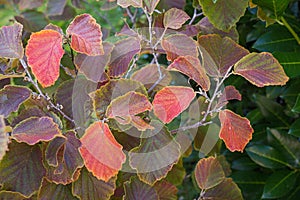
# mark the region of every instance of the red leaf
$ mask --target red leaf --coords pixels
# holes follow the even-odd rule
[[[107,81],[109,77],[108,76],[105,71],[105,68],[110,60],[112,49],[113,51],[113,45],[107,42],[105,42],[104,44],[103,42],[104,51],[104,55],[92,56],[88,56],[84,54],[77,54],[75,58],[75,64],[78,69],[84,74],[85,74],[88,79],[93,81],[94,82],[103,82]]]
[[[0,57],[13,58],[23,58],[23,52],[24,50],[22,44],[22,31],[23,27],[21,24],[17,23],[13,24],[15,25],[9,26],[3,26],[0,30]]]
[[[124,95],[112,100],[111,104],[108,107],[106,112],[106,116],[109,118],[113,118],[123,125],[130,124],[132,120],[136,121],[135,115],[152,109],[152,106],[148,99],[145,95],[131,91],[132,92],[129,92]],[[146,129],[150,127],[148,126],[142,128],[141,131]]]
[[[82,145],[80,149],[79,149],[82,156],[84,160],[85,165],[90,172],[100,180],[107,181],[118,173],[122,166],[125,161],[126,157],[122,150],[122,146],[116,141],[111,132],[107,124],[100,122],[95,122],[87,129],[84,135],[81,139]]]
[[[41,141],[49,141],[56,137],[57,136],[62,136],[57,124],[53,122],[53,119],[49,117],[32,117],[25,120],[20,123],[13,129],[12,136],[15,139],[19,142],[24,142],[30,145],[33,145]]]
[[[166,51],[168,60],[171,61],[175,60],[176,58],[180,56],[184,56],[189,55],[197,58],[198,57],[198,53],[197,44],[193,39],[185,35],[181,34],[177,34],[175,35],[171,35],[164,38],[161,43],[162,48]]]
[[[4,118],[1,114],[0,117],[0,162],[8,149],[8,145],[9,139],[7,134],[5,130],[5,127]]]
[[[177,29],[181,28],[182,25],[189,19],[190,19],[189,15],[187,13],[180,9],[174,8],[170,8],[164,15],[163,23],[165,27],[166,28]]]
[[[213,76],[220,77],[224,76],[228,69],[241,59],[241,58],[250,53],[249,51],[243,47],[239,45],[234,41],[230,38],[227,37],[221,38],[221,36],[214,34],[210,34],[208,35],[200,36],[198,39],[202,54],[204,67],[209,75]]]
[[[199,161],[196,166],[195,173],[195,178],[198,185],[202,190],[205,190],[214,187],[222,182],[225,178],[225,174],[222,167],[217,158],[213,157],[208,157],[210,158],[204,158]]]
[[[205,69],[202,66],[199,59],[197,57],[189,56],[181,56],[176,59],[175,59],[171,65],[169,65],[168,69],[176,69],[178,70],[189,77],[190,78],[194,80],[200,85],[203,90],[208,91],[210,87],[210,80],[206,73]]]
[[[29,66],[32,68],[32,72],[43,87],[47,87],[53,85],[59,76],[60,61],[64,53],[62,46],[62,36],[59,32],[52,30],[42,30],[42,31],[35,33],[31,35],[26,48],[26,54],[28,61]]]
[[[192,88],[187,87],[175,86],[168,86],[159,91],[155,96],[153,102],[153,107],[155,115],[162,121],[165,123],[169,123],[170,122],[188,107],[195,96],[195,94]]]
[[[219,112],[219,118],[221,122],[220,138],[224,140],[225,143],[227,148],[231,151],[240,151],[242,152],[245,147],[252,137],[253,130],[248,119],[240,116],[236,114],[229,110],[224,110]]]
[[[218,104],[217,108],[218,107],[221,107],[226,105],[227,104],[229,100],[237,100],[241,101],[242,99],[242,97],[238,90],[235,87],[231,85],[230,86],[226,86],[222,94],[219,99]]]
[[[280,64],[273,56],[271,53],[264,52],[262,53],[252,53],[242,58],[239,62],[235,64],[234,69],[234,73],[242,76],[252,83],[253,84],[259,87],[262,87],[272,85],[284,85],[290,79],[286,75],[283,68]]]
[[[129,37],[124,39],[123,39],[114,44],[115,46],[111,54],[111,60],[109,64],[109,75],[113,77],[117,77],[121,76],[126,72],[133,57],[135,55],[141,51],[141,45],[139,39],[138,39],[134,37]]]
[[[0,115],[2,115],[5,117],[6,117],[12,112],[14,112],[18,110],[20,105],[31,96],[31,90],[25,87],[19,86],[6,85],[3,89],[0,90]]]
[[[102,36],[101,27],[91,15],[87,14],[83,14],[74,18],[74,19],[70,24],[66,31],[68,35],[71,35],[71,46],[75,51],[86,54],[90,56],[103,55],[104,53],[103,47],[102,44]]]

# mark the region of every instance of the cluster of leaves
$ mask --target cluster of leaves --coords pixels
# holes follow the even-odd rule
[[[38,11],[26,10],[40,7],[44,1],[16,1],[18,9],[25,10],[21,17],[16,15],[14,24],[0,28],[0,84],[5,85],[0,91],[0,182],[1,186],[0,199],[24,199],[28,198],[49,199],[176,199],[178,188],[187,176],[183,164],[183,157],[190,157],[193,149],[203,154],[221,153],[220,145],[222,140],[230,152],[243,151],[256,132],[257,126],[261,128],[262,115],[274,115],[282,125],[289,128],[292,135],[299,136],[299,128],[296,122],[290,125],[272,101],[267,107],[263,105],[269,99],[259,95],[255,96],[259,108],[248,113],[248,119],[225,107],[231,99],[241,101],[242,96],[237,89],[237,84],[232,79],[259,87],[274,85],[285,85],[289,79],[280,63],[270,52],[251,52],[238,44],[237,23],[250,5],[257,4],[265,20],[283,20],[282,13],[259,1],[247,1],[203,0],[193,1],[194,14],[191,18],[183,9],[185,1],[153,0],[111,0],[100,3],[103,9],[122,10],[129,16],[130,24],[125,21],[121,30],[111,37],[90,13],[78,15],[69,23],[64,24],[65,29],[53,24],[42,25],[32,29]],[[274,169],[289,168],[274,173],[269,177],[271,184],[265,186],[263,196],[267,198],[282,197],[273,192],[278,186],[279,178],[292,185],[296,182],[299,164],[299,140],[280,131],[270,123],[268,131],[269,140],[282,150],[283,156],[275,148],[265,145],[263,140],[255,138],[246,149],[247,155],[239,153],[240,158],[231,167],[236,170],[232,173],[224,156],[202,158],[193,168],[193,177],[196,183],[195,188],[200,199],[243,199],[237,172],[252,160],[263,167]],[[67,1],[49,1],[46,6],[47,20],[69,19],[73,8]],[[283,87],[268,87],[270,95],[279,94]],[[87,1],[71,1],[74,6],[92,5]],[[197,12],[200,8],[205,16],[196,25]],[[293,111],[299,112],[299,99]],[[228,153],[229,160],[237,154]],[[204,146],[213,141],[212,148]],[[187,78],[192,84],[187,86]],[[193,147],[191,139],[195,138]]]

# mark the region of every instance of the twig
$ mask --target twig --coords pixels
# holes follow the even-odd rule
[[[58,112],[66,119],[73,123],[75,123],[75,121],[64,113],[60,108],[60,105],[56,105],[51,101],[50,97],[44,94],[41,90],[38,84],[32,77],[28,69],[27,63],[23,60],[25,59],[20,59],[20,62],[24,69],[28,77],[30,82],[32,83],[34,87],[38,92],[39,96],[45,99],[49,104],[50,108],[52,108]]]
[[[127,79],[130,73],[133,69],[135,67],[136,63],[139,59],[138,55],[137,57],[136,55],[133,59],[133,60],[130,66],[128,71],[127,72],[125,76],[125,79]]]
[[[195,7],[194,12],[192,18],[189,23],[189,25],[193,25],[191,24],[197,19],[195,18],[199,17],[203,15],[202,11],[201,13],[197,13],[197,9]]]
[[[148,92],[150,93],[163,79],[166,75],[164,74],[162,74],[160,67],[161,67],[158,61],[157,56],[155,53],[152,53],[154,61],[157,67],[157,70],[159,74],[159,77],[157,81],[149,88]]]
[[[281,20],[285,27],[286,27],[296,40],[299,45],[300,45],[300,39],[298,35],[297,34],[293,29],[288,23],[282,15]]]
[[[137,9],[136,9],[134,14],[133,15],[131,11],[127,6],[126,10],[127,14],[129,17],[133,25],[135,24],[136,20],[135,18],[137,13]]]

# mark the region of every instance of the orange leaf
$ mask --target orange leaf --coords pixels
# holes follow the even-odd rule
[[[116,175],[121,168],[123,163],[125,162],[126,157],[122,150],[123,147],[116,141],[109,128],[107,124],[102,122],[95,122],[87,129],[84,135],[81,139],[82,146],[79,149],[84,161],[86,168],[95,176],[100,180],[107,182],[110,178]]]
[[[170,65],[169,65],[168,69],[173,69],[173,68],[178,70],[189,77],[190,78],[196,81],[203,89],[203,90],[208,91],[210,87],[210,82],[209,78],[206,74],[204,67],[202,67],[199,59],[195,57],[191,56],[180,56]]]
[[[250,124],[250,121],[246,118],[240,116],[231,111],[226,109],[227,110],[220,111],[219,116],[219,118],[221,122],[220,138],[223,139],[225,143],[227,148],[231,151],[241,151],[241,153],[247,144],[252,138],[252,134],[254,131]]]
[[[155,96],[153,102],[153,107],[155,115],[162,121],[165,123],[169,123],[170,122],[188,107],[195,96],[195,94],[192,88],[179,86],[168,86],[159,91]]]
[[[90,56],[103,55],[104,53],[102,42],[102,36],[101,27],[91,15],[87,14],[83,14],[74,18],[74,19],[70,24],[66,31],[68,35],[71,35],[71,46],[75,51],[86,54]]]
[[[59,32],[52,30],[42,30],[42,31],[35,33],[31,35],[26,48],[26,54],[28,61],[29,66],[32,68],[32,72],[43,87],[47,87],[53,85],[58,78],[59,74],[60,61],[64,53],[62,46],[62,36]]]

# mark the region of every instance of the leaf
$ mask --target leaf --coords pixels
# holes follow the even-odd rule
[[[71,35],[71,48],[80,53],[83,53],[87,55],[92,56],[103,55],[104,53],[102,42],[102,36],[101,27],[91,15],[87,14],[83,14],[75,17],[73,21],[70,24],[66,31],[66,32],[70,37]]]
[[[217,200],[243,200],[243,195],[242,197],[241,191],[237,185],[233,181],[231,178],[226,178],[223,182],[212,188],[205,191],[202,197],[203,200],[208,200],[212,199]],[[219,1],[221,0],[217,0]]]
[[[234,74],[237,74],[242,76],[248,80],[250,82],[255,85],[259,87],[262,87],[272,85],[285,85],[286,83],[289,79],[286,75],[282,67],[278,61],[269,53],[264,52],[262,53],[253,53],[249,54],[236,63],[234,67]]]
[[[31,32],[36,32],[42,30],[49,22],[49,21],[45,15],[44,13],[34,10],[29,10],[24,12],[23,12],[19,15],[14,17],[16,20],[17,21],[23,25],[23,27],[24,31]]]
[[[31,94],[31,90],[28,89],[28,88],[20,86],[16,86],[8,85],[6,86],[0,90],[0,115],[2,115],[5,117],[6,117],[12,112],[14,112],[18,110],[20,105],[26,100],[29,98]]]
[[[199,58],[191,56],[187,55],[189,56],[181,56],[175,59],[172,64],[168,66],[168,69],[176,69],[186,75],[190,78],[194,80],[200,85],[203,90],[208,91],[210,87],[210,80],[208,76],[207,77],[206,72],[204,68],[201,64]]]
[[[280,151],[277,150],[272,147],[264,145],[258,144],[259,145],[254,145],[250,147],[247,148],[246,151],[250,158],[257,164],[266,168],[275,169],[282,168],[289,165],[286,161],[284,156],[282,155]]]
[[[39,82],[43,87],[48,87],[54,84],[57,79],[58,79],[59,75],[60,61],[64,53],[62,46],[62,36],[59,32],[52,30],[42,30],[42,31],[31,34],[30,38],[26,47],[26,54],[29,66],[32,68],[32,72]]]
[[[275,18],[276,19],[280,19],[281,15],[283,15],[284,12],[289,4],[289,1],[273,0],[253,0],[253,3],[259,6],[263,9],[267,11],[272,13],[272,14]]]
[[[298,176],[297,171],[293,171],[285,170],[283,171],[275,171],[267,180],[264,189],[263,193],[262,198],[267,199],[265,198],[272,199],[282,197],[290,192],[295,184]]]
[[[110,198],[113,194],[115,189],[116,189],[116,177],[111,178],[108,182],[106,182],[99,180],[86,170],[84,167],[81,171],[79,178],[73,184],[73,194],[79,198],[82,199],[94,199],[109,200]]]
[[[122,146],[116,141],[111,132],[107,124],[100,122],[95,122],[86,129],[84,136],[80,139],[82,144],[82,145],[79,149],[85,164],[86,168],[96,177],[100,180],[102,180],[106,182],[117,174],[121,168],[123,163],[125,162],[126,157],[122,150]]]
[[[0,74],[0,81],[4,79],[11,78],[21,78],[25,77],[26,73],[10,73],[12,74],[7,74],[3,75],[5,74]]]
[[[18,143],[13,141],[13,142],[9,144],[9,150],[3,158],[0,164],[0,182],[2,185],[2,190],[7,190],[12,191],[19,192],[25,196],[28,197],[38,190],[41,184],[42,179],[46,172],[42,162],[42,153],[40,148],[38,145],[30,146],[24,143]]]
[[[47,4],[47,9],[46,11],[48,16],[51,16],[62,15],[67,2],[67,0],[49,0]]]
[[[247,171],[247,172],[252,170],[252,171],[257,168],[258,168],[258,165],[252,161],[249,157],[241,157],[243,158],[235,159],[232,163],[231,168],[235,170],[243,171]]]
[[[198,27],[199,27],[201,35],[216,34],[220,35],[222,37],[228,37],[235,41],[236,42],[238,42],[239,36],[239,34],[235,26],[231,27],[227,33],[227,31],[223,31],[214,27],[208,19],[207,17],[203,17],[196,25]]]
[[[234,0],[230,1],[224,0],[219,0],[215,3],[211,0],[199,0],[203,13],[216,28],[222,30],[227,31],[235,25],[244,14],[248,5],[248,0]]]
[[[294,103],[294,107],[292,109],[293,112],[300,113],[300,95],[299,93],[295,104]]]
[[[3,200],[27,200],[27,198],[23,195],[17,192],[7,191],[2,190],[1,192],[0,190],[0,199]]]
[[[46,177],[50,181],[57,184],[62,184],[66,185],[72,182],[78,178],[78,170],[83,167],[83,161],[81,157],[80,153],[78,149],[81,145],[80,141],[76,138],[75,132],[69,131],[64,134],[65,137],[57,137],[52,140],[47,146],[45,154],[46,160],[49,165]]]
[[[294,167],[300,166],[299,160],[300,158],[300,147],[299,143],[298,138],[295,137],[291,135],[289,135],[285,132],[281,132],[275,129],[267,129],[268,137],[268,139],[274,148],[275,146],[277,150],[278,150],[284,155],[287,162],[293,166],[296,166]]]
[[[154,188],[147,184],[142,182],[136,177],[132,177],[129,182],[125,182],[124,186],[125,194],[123,197],[123,200],[139,200],[143,199],[152,200],[159,200],[159,196],[158,195]]]
[[[9,26],[5,26],[1,27],[0,32],[0,57],[13,58],[23,58],[24,53],[24,49],[22,43],[22,33],[23,27],[20,23],[16,23],[13,25]]]
[[[145,122],[143,124],[143,119],[137,116],[136,115],[146,111],[148,111],[152,110],[152,104],[151,104],[146,96],[142,94],[132,91],[130,92],[129,92],[124,95],[112,100],[112,101],[108,107],[106,112],[106,116],[109,118],[113,118],[119,122],[119,123],[124,125],[132,123],[138,130],[143,131],[150,128],[151,129],[152,127]],[[138,124],[135,123],[138,122]]]
[[[242,58],[248,54],[249,54],[249,51],[243,47],[239,45],[229,37],[221,38],[221,36],[214,34],[210,34],[208,35],[201,36],[197,39],[200,46],[200,49],[202,53],[203,65],[207,72],[210,76],[219,77],[224,76],[228,69],[232,66]]]
[[[233,86],[231,85],[225,87],[223,92],[220,97],[218,101],[218,106],[216,107],[221,107],[225,106],[228,102],[230,100],[237,100],[241,101],[242,99],[242,97],[238,90]]]
[[[155,189],[158,195],[160,200],[176,200],[177,198],[177,194],[178,190],[176,186],[164,180],[159,182],[158,182],[154,185],[154,189]]]
[[[141,138],[141,142],[139,146],[133,149],[129,153],[129,163],[132,168],[137,170],[137,173],[140,180],[148,184],[153,185],[153,184],[167,176],[167,174],[177,162],[180,156],[180,145],[176,141],[170,134],[170,133],[164,125],[158,121],[152,120],[150,124],[156,129],[152,130],[147,130],[142,133]]]
[[[143,7],[143,3],[142,0],[117,0],[117,4],[122,7],[124,8],[128,8],[126,7],[131,6],[141,8]]]
[[[109,68],[109,75],[113,77],[118,77],[123,75],[127,70],[131,61],[136,54],[140,53],[141,49],[141,45],[139,39],[135,37],[129,37],[124,39],[123,39],[114,44],[115,46],[112,51],[111,56],[110,63],[108,64]]]
[[[155,64],[148,64],[132,74],[131,79],[137,81],[141,82],[147,89],[150,89],[159,78],[159,74],[157,65]],[[172,78],[170,73],[165,68],[160,66],[160,69],[164,78],[155,86],[153,90],[156,91],[157,91],[170,84]]]
[[[8,146],[9,140],[8,136],[5,130],[5,126],[4,117],[3,115],[0,115],[0,162],[8,150]]]
[[[104,53],[103,55],[93,56],[88,56],[84,54],[77,54],[74,62],[77,68],[90,80],[97,83],[100,82],[104,82],[108,80],[108,76],[106,72],[105,73],[105,68],[110,60],[112,49],[113,51],[113,45],[107,42],[104,42],[103,45]]]
[[[20,0],[18,4],[19,5],[19,9],[22,10],[29,9],[33,9],[39,7],[43,4],[43,0]]]
[[[167,55],[167,59],[170,61],[174,61],[177,57],[181,56],[185,56],[189,55],[197,58],[198,56],[197,43],[191,38],[183,34],[175,34],[163,38],[162,42],[161,43],[162,48],[166,51]]]
[[[220,138],[224,140],[225,143],[227,148],[231,151],[239,151],[243,152],[243,151],[245,147],[252,138],[252,134],[254,131],[250,124],[250,122],[247,118],[243,117],[240,116],[231,111],[226,109],[227,110],[220,111],[219,114],[219,118],[221,122],[221,129],[219,134]]]
[[[300,57],[298,52],[274,52],[273,55],[279,62],[283,67],[288,77],[293,78],[300,76],[300,70],[299,72],[300,62]]]
[[[186,4],[186,1],[184,0],[160,0],[158,5],[158,9],[161,10],[167,10],[172,8],[176,8],[181,9],[183,10]]]
[[[204,158],[199,161],[196,166],[195,171],[195,178],[198,185],[202,190],[206,190],[214,187],[221,183],[225,179],[225,175],[224,171],[217,158],[213,157],[207,157],[209,158]]]
[[[105,116],[106,110],[109,105],[113,99],[115,99],[120,96],[124,95],[129,92],[132,91],[138,92],[142,94],[147,95],[147,92],[143,85],[140,82],[126,79],[119,79],[117,80],[112,80],[100,88],[90,95],[92,97],[94,109],[96,112],[97,116],[101,119]]]
[[[297,137],[300,137],[300,119],[297,119],[291,126],[288,133]]]
[[[188,107],[194,98],[195,97],[195,93],[192,88],[179,86],[167,86],[161,90],[156,94],[152,103],[153,105],[154,114],[163,122],[165,123],[169,123],[182,112]]]
[[[40,189],[38,193],[38,199],[46,199],[65,200],[76,200],[79,198],[74,197],[72,193],[72,188],[70,184],[68,185],[57,184],[49,182],[47,179],[43,179],[43,181]]]
[[[177,29],[181,28],[184,23],[188,20],[190,19],[189,15],[185,12],[182,10],[176,8],[172,8],[168,10],[167,11],[164,15],[163,22],[165,28]]]
[[[160,0],[143,0],[143,8],[146,7],[147,12],[150,14],[152,14],[154,11],[156,7]]]
[[[19,123],[13,130],[12,135],[12,137],[15,139],[19,142],[24,142],[30,145],[33,145],[41,141],[49,141],[58,136],[62,135],[59,129],[57,124],[53,122],[53,119],[49,117],[31,117]]]

